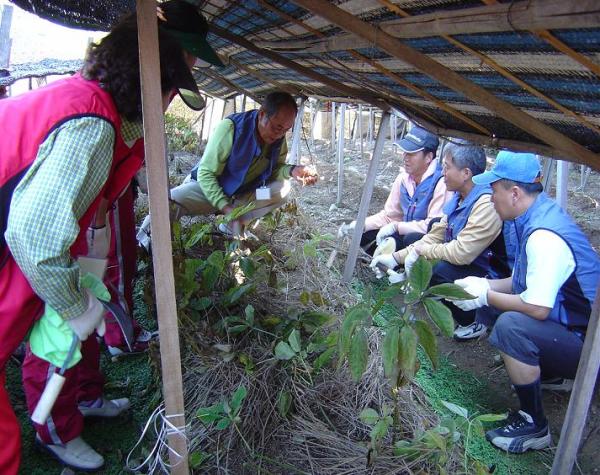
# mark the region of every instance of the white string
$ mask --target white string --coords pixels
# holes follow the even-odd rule
[[[188,440],[186,433],[187,426],[181,427],[175,426],[168,418],[180,417],[184,414],[165,415],[165,408],[163,402],[152,413],[146,423],[138,441],[128,454],[126,460],[126,468],[130,471],[138,473],[145,473],[150,474],[161,473],[170,474],[172,466],[169,462],[169,452],[171,452],[181,461],[181,455],[169,447],[167,438],[175,433],[184,438],[187,446]],[[146,458],[138,466],[132,466],[132,459],[137,448],[139,452],[144,452],[142,445],[147,433],[151,437],[156,439]],[[150,433],[151,428],[154,432],[153,437]]]

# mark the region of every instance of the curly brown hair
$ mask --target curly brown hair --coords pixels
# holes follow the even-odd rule
[[[142,114],[137,27],[135,14],[130,14],[117,24],[106,37],[96,44],[92,44],[88,50],[81,73],[84,78],[99,81],[101,87],[111,95],[120,115],[131,121],[141,120]],[[174,89],[182,67],[186,67],[182,48],[174,37],[159,27],[159,50],[161,70],[161,88],[163,95]]]

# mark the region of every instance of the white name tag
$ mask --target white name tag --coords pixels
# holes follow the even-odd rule
[[[256,189],[256,199],[259,200],[270,200],[271,198],[271,191],[270,187],[266,186],[263,186]]]

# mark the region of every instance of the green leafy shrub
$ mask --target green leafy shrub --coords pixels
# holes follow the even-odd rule
[[[199,145],[199,138],[197,133],[193,130],[192,123],[187,119],[168,113],[165,116],[165,127],[170,151],[197,152]]]

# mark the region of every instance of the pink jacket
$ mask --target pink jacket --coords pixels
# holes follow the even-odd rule
[[[403,222],[404,215],[400,205],[400,194],[401,186],[403,183],[411,197],[414,192],[416,187],[416,183],[408,173],[402,167],[393,184],[392,188],[383,209],[377,213],[366,218],[365,225],[365,231],[378,229],[391,222],[396,222],[399,234],[403,235],[414,232],[426,233],[429,222],[433,218],[443,216],[443,207],[445,203],[453,194],[447,191],[444,179],[440,179],[434,190],[434,193],[428,209],[428,215],[426,219],[418,221]],[[431,163],[422,178],[423,179],[434,173],[438,164],[438,159],[434,159]]]

